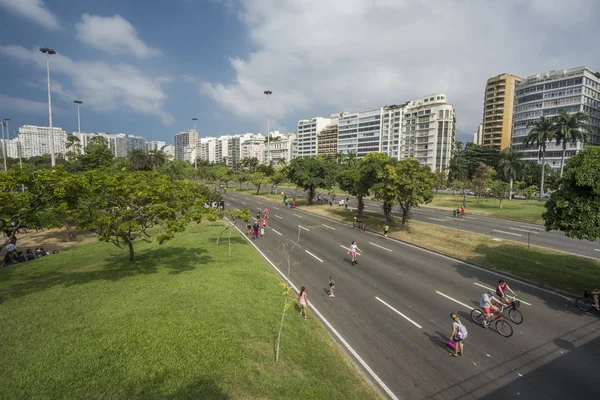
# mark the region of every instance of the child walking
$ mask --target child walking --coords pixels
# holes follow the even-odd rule
[[[304,286],[302,286],[298,297],[298,301],[301,307],[300,316],[304,316],[304,319],[307,320],[307,316],[306,311],[308,302],[306,292],[306,290]]]

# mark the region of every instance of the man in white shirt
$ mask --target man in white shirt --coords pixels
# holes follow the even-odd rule
[[[499,300],[494,297],[494,291],[490,290],[481,296],[480,302],[480,306],[485,316],[484,325],[486,328],[491,318],[491,312],[498,312],[499,308],[493,305],[494,302],[501,306],[503,305]]]

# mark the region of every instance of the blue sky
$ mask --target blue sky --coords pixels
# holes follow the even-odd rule
[[[51,58],[54,125],[71,132],[77,129],[75,98],[82,99],[82,131],[121,132],[172,142],[174,133],[192,126],[191,117],[197,117],[200,136],[265,131],[267,102],[262,90],[271,89],[274,93],[271,99],[272,127],[293,132],[298,119],[401,103],[435,92],[445,92],[457,111],[458,138],[466,141],[481,119],[484,84],[487,78],[505,72],[523,76],[546,71],[586,65],[594,70],[600,70],[600,55],[586,38],[598,37],[600,12],[594,0],[506,0],[502,5],[474,0],[448,1],[387,0],[192,0],[144,1],[0,0],[0,118],[11,117],[11,130],[22,124],[48,125],[44,56],[37,49],[42,46],[52,47],[59,53]]]

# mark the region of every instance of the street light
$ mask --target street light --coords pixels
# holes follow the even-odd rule
[[[4,170],[6,173],[7,169],[6,152],[6,143],[4,131],[4,126],[6,126],[6,122],[3,120],[4,121],[0,121],[2,123],[0,123],[2,131],[2,148],[3,158]]]
[[[78,134],[80,135],[81,132],[80,127],[80,106],[83,102],[79,100],[74,100],[74,102],[77,106],[78,124]]]
[[[194,118],[191,119],[195,122],[193,122],[194,126],[194,130],[196,130],[196,122],[198,119],[194,117]]]
[[[272,91],[270,90],[265,90],[264,93],[267,97],[268,108],[267,117],[267,166],[270,161],[270,131],[270,95],[272,95]]]
[[[55,165],[54,140],[54,136],[52,122],[51,94],[50,75],[49,56],[57,53],[54,50],[46,47],[43,47],[39,49],[42,53],[46,54],[47,68],[48,90],[48,97],[49,117],[50,139],[51,166],[54,167]]]

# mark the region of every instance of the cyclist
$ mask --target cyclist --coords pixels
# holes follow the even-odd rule
[[[269,211],[268,208],[265,208],[264,210],[264,214],[265,218],[268,218]]]
[[[597,290],[592,291],[592,298],[594,303],[593,307],[598,311],[600,311],[599,298],[600,293],[600,289],[595,289]]]
[[[485,316],[483,323],[483,326],[487,328],[492,317],[491,312],[500,312],[500,310],[495,306],[491,303],[496,303],[502,307],[503,303],[494,296],[494,290],[490,290],[481,296],[480,302],[480,306]]]
[[[517,296],[515,292],[510,288],[504,280],[500,279],[498,282],[496,289],[496,294],[504,304],[510,304],[510,299],[506,296],[506,292],[507,290],[512,293],[512,295],[516,297]]]

